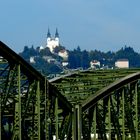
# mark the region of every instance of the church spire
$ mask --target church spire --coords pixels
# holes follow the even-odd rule
[[[59,38],[59,36],[57,28],[56,29],[55,38]]]
[[[49,28],[48,29],[47,38],[50,38],[51,36]]]

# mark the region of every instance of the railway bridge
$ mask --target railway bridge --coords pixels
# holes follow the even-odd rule
[[[48,79],[37,71],[18,55],[2,42],[0,42],[0,140],[6,139],[11,140],[88,140],[139,140],[140,138],[140,70],[138,69],[95,70],[81,71],[76,71],[66,75],[51,79]]]

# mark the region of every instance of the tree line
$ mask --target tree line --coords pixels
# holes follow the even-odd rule
[[[106,52],[104,52],[97,50],[93,50],[89,51],[85,50],[81,50],[79,45],[76,49],[72,50],[67,50],[69,55],[67,62],[69,63],[67,67],[67,69],[78,69],[76,68],[88,69],[90,66],[90,61],[95,60],[100,61],[101,67],[106,66],[109,68],[115,67],[114,66],[116,61],[120,59],[128,59],[130,68],[139,68],[140,66],[140,54],[134,51],[134,50],[132,47],[124,45],[126,46],[123,47],[119,50],[115,52],[110,51]],[[63,58],[59,57],[56,53],[62,49],[65,49],[65,47],[61,46],[57,47],[55,51],[55,53],[51,53],[48,47],[41,50],[39,50],[39,47],[35,48],[32,45],[30,48],[27,46],[25,46],[23,52],[20,53],[20,57],[21,56],[27,61],[30,63],[29,61],[30,57],[34,57],[36,63],[30,64],[38,70],[40,70],[43,74],[47,75],[53,73],[59,73],[63,71],[64,67],[61,66],[62,61],[63,63]],[[50,63],[47,62],[44,58],[44,56],[48,56],[53,58],[59,62],[58,64]]]

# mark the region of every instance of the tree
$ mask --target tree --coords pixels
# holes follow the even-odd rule
[[[40,51],[40,56],[51,56],[53,54],[49,51],[51,50],[47,47],[41,50]]]
[[[65,47],[64,47],[60,45],[61,46],[58,46],[54,48],[54,52],[57,53],[62,50],[65,50]]]
[[[88,52],[85,50],[81,53],[81,66],[84,70],[85,69],[89,68],[89,62],[90,64]]]

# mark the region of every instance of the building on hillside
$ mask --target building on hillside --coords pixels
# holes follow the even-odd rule
[[[31,56],[29,62],[33,64],[34,63],[36,63],[34,58],[36,58],[32,56],[32,58]]]
[[[39,47],[39,51],[43,50],[44,48],[45,47],[41,46]]]
[[[59,40],[59,34],[57,29],[56,28],[55,37],[51,37],[51,34],[49,29],[48,28],[47,39],[47,43],[46,47],[48,47],[53,54],[54,49],[60,45]]]
[[[58,53],[59,56],[63,58],[63,60],[67,60],[68,58],[68,53],[64,48],[62,51],[61,49]]]
[[[115,67],[118,68],[129,68],[129,60],[127,59],[120,59],[115,62]]]
[[[51,63],[55,63],[56,61],[56,59],[50,56],[43,56],[43,58],[46,62]]]
[[[90,67],[93,68],[100,68],[100,61],[96,60],[92,60],[90,63]]]
[[[66,61],[63,61],[62,64],[63,67],[66,67],[70,64]]]

